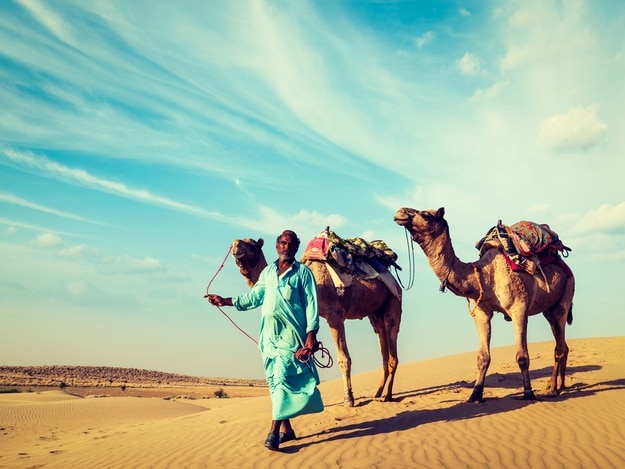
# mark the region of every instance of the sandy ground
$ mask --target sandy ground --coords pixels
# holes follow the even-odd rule
[[[371,399],[379,378],[377,370],[353,377],[356,407],[344,408],[341,380],[325,382],[320,386],[326,407],[323,413],[297,417],[293,422],[299,439],[282,445],[279,452],[270,452],[262,445],[268,431],[270,415],[269,396],[220,399],[172,399],[137,397],[76,397],[58,389],[42,392],[0,394],[0,468],[379,468],[625,468],[625,337],[569,340],[570,351],[567,375],[567,387],[559,397],[525,401],[521,399],[521,382],[512,347],[494,348],[483,404],[466,403],[475,377],[475,352],[400,365],[396,380],[394,402],[382,402]],[[551,373],[553,342],[530,343],[531,373],[537,395],[545,387]]]

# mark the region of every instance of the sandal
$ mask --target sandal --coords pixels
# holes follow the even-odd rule
[[[265,441],[264,446],[270,450],[274,451],[278,451],[279,450],[279,446],[280,438],[279,436],[273,433],[269,433]]]
[[[279,434],[279,443],[282,443],[294,440],[296,439],[296,435],[293,429],[291,431],[287,433],[281,432]]]

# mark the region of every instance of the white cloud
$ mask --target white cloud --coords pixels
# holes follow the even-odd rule
[[[475,75],[481,73],[481,66],[479,58],[473,54],[469,52],[465,52],[462,58],[458,59],[456,62],[457,67],[463,75]]]
[[[104,265],[116,272],[131,273],[140,273],[161,271],[165,270],[163,263],[160,260],[147,256],[141,259],[125,256],[110,256],[103,259]]]
[[[579,107],[575,107],[569,110],[566,114],[556,115],[546,120],[542,125],[540,133],[540,137],[542,141],[555,150],[585,150],[599,143],[605,135],[607,131],[607,125],[600,120],[596,114],[598,106],[592,105],[585,108]]]
[[[498,81],[486,89],[478,89],[471,98],[472,101],[478,101],[482,99],[487,99],[492,98],[499,95],[507,84],[507,82],[503,81]]]
[[[277,236],[280,231],[284,229],[290,229],[295,231],[304,244],[304,238],[315,235],[323,230],[329,225],[332,229],[343,226],[347,221],[343,216],[336,214],[325,215],[319,212],[313,211],[301,210],[294,214],[280,212],[270,207],[264,206],[260,206],[257,211],[260,215],[259,219],[251,220],[241,223],[239,223],[249,229],[263,233]]]
[[[77,244],[73,246],[69,246],[65,248],[61,249],[61,254],[62,256],[73,257],[79,256],[85,252],[87,248],[84,244]]]
[[[415,41],[416,46],[420,49],[421,48],[425,45],[429,43],[434,39],[435,35],[433,31],[427,31],[422,35],[416,38]]]
[[[51,233],[43,233],[36,238],[33,242],[36,246],[41,247],[49,247],[56,246],[62,243],[61,239],[58,235]]]
[[[4,147],[0,153],[0,157],[4,156],[10,163],[23,169],[36,172],[50,178],[123,197],[156,205],[202,217],[225,220],[224,216],[216,212],[210,212],[196,206],[191,206],[151,192],[145,189],[130,187],[123,183],[99,177],[81,168],[71,167],[51,160],[45,157],[36,155],[31,152],[23,152]],[[40,205],[32,208],[43,209]],[[55,213],[65,216],[61,212]]]
[[[625,201],[615,205],[605,204],[594,210],[587,212],[580,220],[574,228],[574,231],[580,233],[591,233],[600,231],[625,230]]]
[[[53,34],[58,38],[66,42],[68,37],[67,30],[65,26],[65,23],[61,17],[55,13],[54,9],[50,9],[42,2],[35,0],[19,0],[23,7],[29,11],[31,15]]]
[[[21,198],[12,194],[4,193],[0,193],[0,201],[6,202],[21,206],[26,207],[30,209],[39,211],[55,215],[60,217],[69,218],[82,221],[87,221],[93,223],[100,223],[95,221],[89,220],[79,216],[73,215],[73,214],[57,210],[44,206],[37,204]]]

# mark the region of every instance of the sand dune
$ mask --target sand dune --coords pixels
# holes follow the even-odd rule
[[[379,377],[378,370],[354,376],[357,404],[355,408],[343,408],[341,380],[322,383],[321,390],[327,407],[323,413],[300,417],[293,420],[299,439],[282,445],[280,453],[267,451],[262,445],[269,426],[270,407],[269,396],[222,399],[171,399],[135,397],[79,398],[57,389],[39,393],[0,394],[0,468],[270,468],[340,467],[353,468],[399,467],[432,468],[625,468],[625,337],[569,340],[570,352],[566,390],[557,398],[522,401],[521,382],[512,347],[495,348],[483,404],[467,404],[475,374],[475,352],[400,365],[395,386],[396,401],[387,403],[373,400],[366,394],[374,391]],[[530,343],[532,384],[538,395],[551,374],[553,342]]]

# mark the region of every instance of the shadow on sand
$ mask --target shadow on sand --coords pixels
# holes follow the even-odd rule
[[[338,426],[310,436],[326,437],[319,441],[306,442],[307,437],[300,438],[288,446],[281,448],[283,452],[294,453],[305,447],[330,441],[336,441],[408,430],[427,423],[459,421],[516,410],[541,401],[562,401],[573,398],[586,397],[601,392],[625,389],[625,378],[610,381],[591,383],[580,382],[565,388],[558,397],[542,397],[539,392],[536,400],[523,400],[521,391],[503,396],[486,398],[483,404],[470,403],[456,399],[441,400],[441,402],[457,402],[449,407],[436,409],[407,410],[386,418]],[[443,385],[419,389],[398,394],[393,401],[400,402],[406,399],[437,393],[457,393],[459,389],[471,390],[474,384],[464,381],[460,381]],[[492,375],[501,377],[505,385],[500,382],[491,387],[495,388],[515,388],[519,386],[508,385],[507,380],[518,382],[521,376],[517,371],[506,374],[498,374]],[[570,368],[570,373],[600,370],[600,366],[590,365]],[[533,377],[550,377],[551,367],[532,371]],[[373,398],[358,401],[357,407],[366,406],[373,402]],[[489,376],[486,383],[494,380]],[[469,393],[463,397],[468,398]]]

